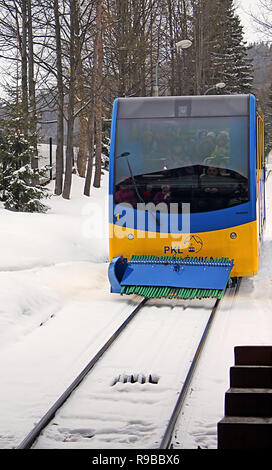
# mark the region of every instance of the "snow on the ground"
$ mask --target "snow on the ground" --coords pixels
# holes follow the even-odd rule
[[[217,449],[217,423],[224,417],[224,406],[225,392],[230,388],[229,375],[230,367],[234,365],[234,347],[242,345],[272,345],[272,225],[271,221],[272,203],[272,181],[271,176],[267,179],[266,190],[266,229],[262,248],[260,268],[258,273],[255,277],[243,278],[238,295],[232,302],[231,308],[219,310],[216,314],[212,329],[209,335],[195,376],[192,382],[187,406],[180,416],[176,436],[176,440],[179,447],[185,449],[202,448]]]
[[[16,213],[0,209],[1,216],[0,239],[1,249],[0,272],[0,407],[0,448],[8,448],[16,446],[33,425],[33,416],[42,416],[74,377],[114,330],[129,311],[129,302],[119,298],[110,296],[107,275],[108,248],[107,229],[107,175],[104,175],[101,190],[92,188],[92,194],[90,198],[83,196],[83,180],[74,175],[71,201],[53,195],[47,202],[51,209],[45,214]]]
[[[51,209],[45,214],[13,213],[0,208],[1,219],[0,234],[1,257],[0,264],[0,448],[14,448],[55,401],[131,310],[133,300],[110,294],[107,276],[108,260],[107,216],[107,173],[102,178],[102,189],[92,189],[91,198],[83,196],[83,180],[74,174],[71,199],[68,201],[53,195],[47,202]],[[217,312],[196,376],[191,386],[189,404],[180,418],[176,446],[183,448],[216,448],[216,424],[224,416],[224,394],[229,385],[229,368],[233,363],[233,347],[240,344],[271,344],[272,332],[271,301],[272,268],[270,264],[272,248],[271,198],[272,182],[270,177],[267,184],[267,224],[260,272],[256,277],[243,280],[240,292],[233,305]],[[163,315],[161,310],[159,316],[154,314],[154,320],[159,319],[167,324],[169,317]]]

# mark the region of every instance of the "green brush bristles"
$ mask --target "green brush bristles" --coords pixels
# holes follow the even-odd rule
[[[214,298],[221,298],[223,294],[224,290],[220,290],[189,288],[175,288],[165,287],[143,286],[123,286],[121,291],[121,295],[125,294],[128,295],[133,294],[142,296],[146,298],[162,298],[175,299],[173,298],[182,299],[186,299],[191,300],[191,299]]]
[[[176,287],[158,286],[139,286],[133,285],[131,286],[123,286],[121,290],[121,295],[125,294],[128,295],[133,294],[142,296],[146,298],[190,299],[217,298],[219,299],[223,296],[225,289],[211,289],[189,288]],[[133,255],[128,263],[132,265],[137,264],[168,264],[172,265],[172,264],[186,267],[186,265],[197,266],[209,266],[228,267],[232,265],[232,261],[225,257],[217,258],[217,257],[208,259],[206,258],[189,257],[183,258],[179,257],[165,256],[158,257],[151,255]]]
[[[183,258],[179,256],[162,256],[158,257],[153,255],[132,255],[129,261],[130,264],[144,263],[150,263],[159,264],[161,263],[172,264],[180,263],[186,265],[188,264],[193,265],[212,264],[217,265],[230,264],[231,262],[230,258],[222,257],[221,258],[215,257],[216,258],[210,257],[210,259],[199,257],[187,257]]]

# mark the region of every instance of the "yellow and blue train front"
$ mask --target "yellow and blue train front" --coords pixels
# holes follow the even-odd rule
[[[109,184],[109,233],[110,259],[109,276],[112,292],[123,292],[126,285],[148,286],[149,294],[153,287],[161,288],[155,292],[161,293],[164,286],[170,288],[175,287],[208,290],[223,290],[229,277],[251,276],[257,273],[258,267],[261,233],[258,218],[258,196],[256,186],[256,102],[253,94],[236,96],[180,97],[118,99],[114,102],[112,125]],[[211,151],[216,139],[224,134],[227,140],[229,154],[220,160],[216,155],[216,147]],[[208,167],[217,167],[219,190],[208,195]],[[164,187],[172,193],[170,198],[161,199],[162,205],[155,205],[156,195]],[[147,199],[153,189],[153,199]],[[128,198],[119,199],[124,193]],[[209,136],[211,144],[208,148]]]

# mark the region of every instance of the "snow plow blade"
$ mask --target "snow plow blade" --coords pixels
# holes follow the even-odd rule
[[[228,258],[212,258],[208,259],[187,257],[188,258],[161,256],[163,257],[133,255],[129,262],[121,256],[114,258],[110,264],[108,273],[111,286],[111,292],[123,294],[134,294],[149,298],[178,298],[183,299],[206,298],[210,297],[217,298],[221,298],[227,286],[233,264]]]

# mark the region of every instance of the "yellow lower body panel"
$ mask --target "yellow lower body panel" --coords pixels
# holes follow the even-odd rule
[[[234,266],[231,272],[231,277],[251,276],[257,274],[259,262],[257,229],[257,222],[255,221],[243,225],[215,231],[186,234],[178,235],[166,233],[145,232],[140,230],[121,227],[113,224],[109,224],[110,252],[110,261],[115,257],[121,255],[129,259],[133,255],[177,256],[186,257],[186,256],[207,257],[226,257],[234,261]]]

